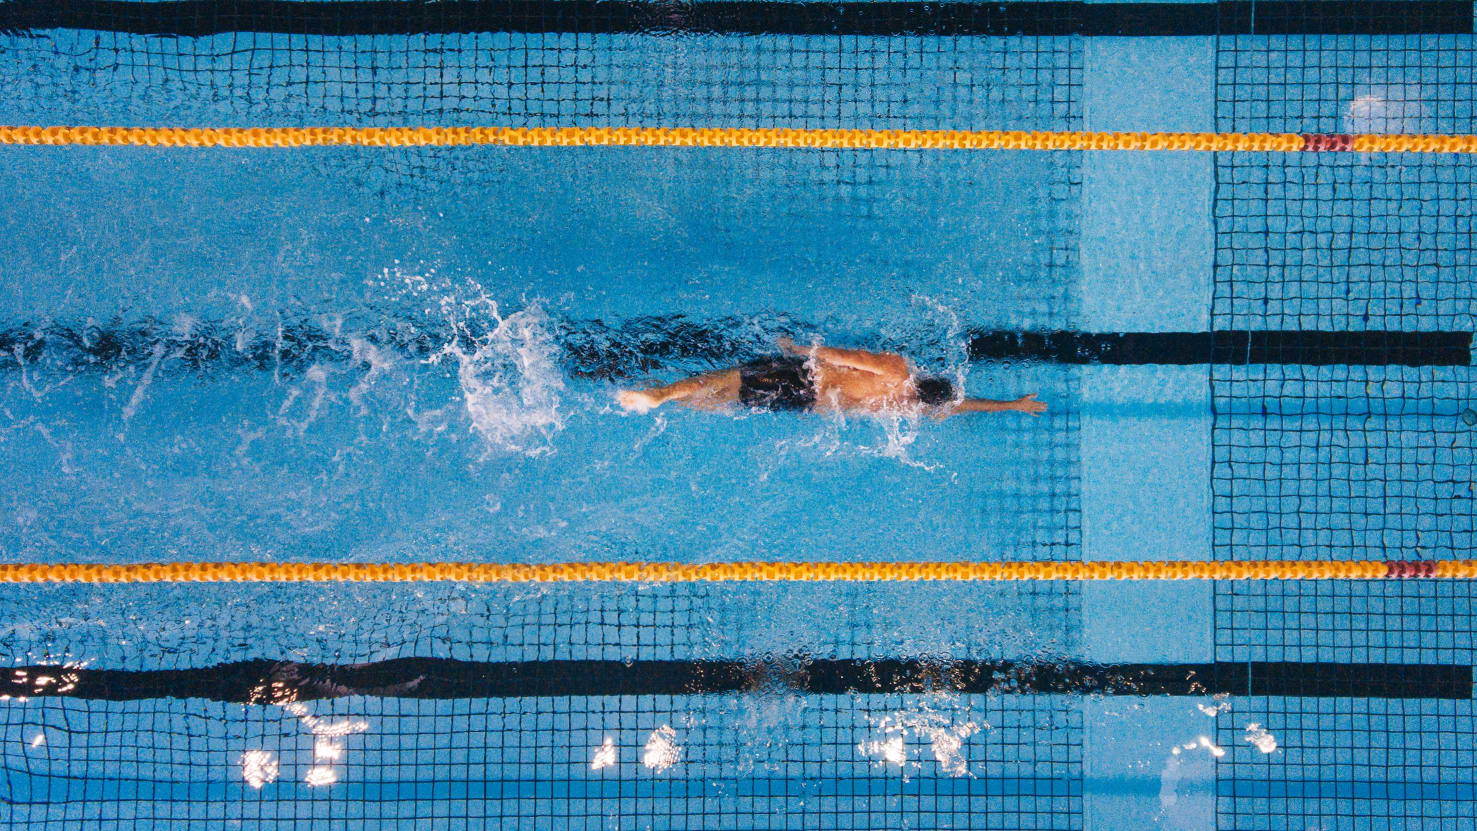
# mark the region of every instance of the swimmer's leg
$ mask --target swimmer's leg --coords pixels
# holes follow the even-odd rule
[[[638,390],[625,390],[618,393],[618,400],[622,407],[639,412],[644,412],[672,401],[700,410],[719,410],[739,403],[740,373],[738,369],[726,369],[690,377],[670,384]]]

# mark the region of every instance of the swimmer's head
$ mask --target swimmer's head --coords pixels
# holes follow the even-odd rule
[[[935,376],[925,376],[916,378],[914,383],[919,401],[926,406],[935,407],[949,403],[956,398],[956,390],[954,384],[947,379]]]

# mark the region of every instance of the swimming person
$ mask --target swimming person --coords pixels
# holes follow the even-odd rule
[[[801,347],[784,338],[777,342],[783,354],[645,389],[620,391],[617,398],[623,408],[643,413],[670,401],[701,410],[720,410],[737,405],[764,411],[858,412],[875,414],[923,411],[940,418],[963,413],[1016,411],[1035,416],[1048,408],[1032,393],[1013,400],[966,399],[948,379],[917,374],[902,355],[822,346]]]

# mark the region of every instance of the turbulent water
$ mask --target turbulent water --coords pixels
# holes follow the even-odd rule
[[[1008,481],[1025,477],[1029,459],[980,453],[969,432],[1011,436],[1002,422],[950,430],[896,418],[882,420],[735,414],[728,418],[665,410],[638,417],[613,406],[616,387],[670,379],[771,353],[779,336],[810,340],[829,324],[780,316],[581,318],[536,299],[508,305],[474,282],[386,272],[388,303],[340,312],[260,307],[241,295],[231,315],[19,321],[0,328],[0,441],[13,461],[4,503],[13,520],[0,535],[5,550],[32,559],[312,558],[741,557],[813,555],[818,526],[836,532],[824,545],[838,556],[857,556],[856,543],[893,545],[916,520],[951,514],[951,492],[979,487],[978,469],[995,469]],[[906,351],[932,370],[967,378],[966,335],[956,315],[935,300],[914,298],[914,316],[887,331],[839,335],[843,342]],[[867,490],[852,487],[876,474],[895,482],[896,513],[871,510]],[[1002,393],[1025,393],[1024,383],[1067,384],[1065,372],[1037,367],[1032,381],[1006,371]],[[1002,552],[1023,542],[1020,534],[1054,538],[1025,526],[998,537]],[[938,556],[939,550],[905,550],[903,556]]]

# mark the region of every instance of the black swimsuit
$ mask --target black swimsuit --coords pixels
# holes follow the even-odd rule
[[[740,367],[739,400],[744,406],[759,410],[782,411],[803,411],[811,409],[816,401],[816,391],[806,359],[797,357],[773,357],[750,362]]]

